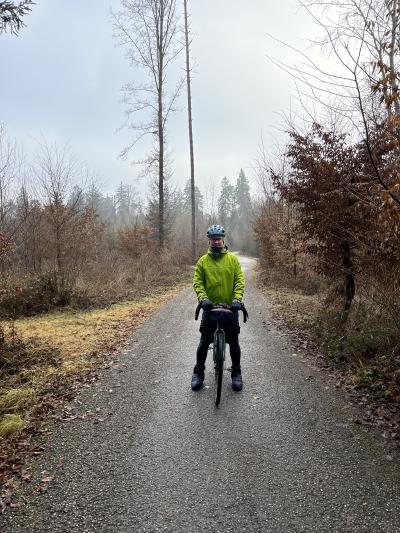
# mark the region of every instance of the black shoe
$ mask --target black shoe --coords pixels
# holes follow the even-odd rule
[[[191,382],[191,386],[192,390],[196,391],[200,389],[202,387],[204,379],[204,374],[194,373],[193,374]]]
[[[232,389],[235,391],[241,391],[243,386],[242,377],[240,373],[232,373]]]

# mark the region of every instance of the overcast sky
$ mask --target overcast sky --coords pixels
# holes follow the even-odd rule
[[[25,20],[27,27],[17,36],[0,35],[0,61],[2,73],[0,87],[0,121],[6,124],[9,135],[21,142],[28,154],[33,150],[34,139],[44,138],[62,145],[68,142],[73,152],[96,175],[103,190],[112,192],[120,181],[132,183],[143,192],[146,184],[137,181],[138,169],[127,161],[118,160],[118,154],[129,139],[129,132],[117,131],[123,120],[120,87],[139,76],[124,59],[123,49],[114,46],[109,9],[119,10],[119,0],[38,0]],[[235,181],[241,167],[251,177],[261,131],[267,144],[279,137],[280,113],[293,105],[294,86],[289,77],[268,61],[267,54],[291,61],[290,51],[275,44],[268,34],[305,50],[308,39],[315,35],[315,29],[309,18],[300,10],[296,0],[190,0],[189,5],[194,36],[192,55],[196,66],[192,83],[196,179],[203,191],[212,178],[219,183],[223,175]],[[190,176],[185,97],[184,93],[180,102],[181,111],[172,116],[168,129],[168,137],[173,157],[173,183],[181,187]],[[146,152],[142,144],[130,159],[141,158]]]

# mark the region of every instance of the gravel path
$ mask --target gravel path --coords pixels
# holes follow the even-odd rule
[[[59,425],[47,445],[45,454],[33,464],[39,479],[47,475],[54,476],[45,493],[28,497],[26,508],[3,517],[3,531],[18,532],[225,532],[400,532],[400,469],[363,429],[353,424],[347,408],[320,381],[318,377],[295,357],[286,337],[274,327],[266,302],[253,285],[250,260],[240,258],[247,272],[246,302],[251,320],[241,328],[244,388],[242,393],[233,393],[229,387],[229,374],[225,379],[220,409],[214,408],[211,364],[207,365],[205,387],[197,393],[190,391],[190,380],[198,338],[198,324],[193,319],[195,300],[191,290],[185,291],[164,307],[142,326],[97,383],[81,392],[74,413],[96,412],[96,416],[72,420]]]

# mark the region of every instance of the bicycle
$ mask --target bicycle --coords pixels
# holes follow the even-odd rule
[[[217,327],[214,333],[213,348],[213,358],[215,374],[215,405],[218,407],[221,398],[223,371],[224,371],[225,355],[226,343],[225,336],[225,332],[223,327],[223,323],[227,316],[232,313],[231,307],[224,304],[219,304],[210,308],[211,315],[212,319],[217,321]],[[247,310],[242,302],[240,310],[243,312],[243,321],[246,323],[248,316]],[[197,321],[201,307],[200,302],[196,308],[195,317]]]

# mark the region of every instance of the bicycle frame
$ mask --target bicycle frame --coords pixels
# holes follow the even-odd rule
[[[226,346],[225,333],[223,326],[223,315],[232,314],[232,311],[230,307],[224,304],[220,304],[209,308],[210,313],[216,315],[212,318],[217,321],[217,327],[214,333],[213,354],[216,388],[215,405],[218,406],[220,402],[222,385],[222,380],[224,367]],[[244,322],[246,322],[248,317],[247,310],[242,302],[241,310],[243,313]],[[202,305],[199,303],[196,309],[195,316],[195,320],[197,320]]]
[[[214,333],[213,354],[214,365],[215,375],[215,383],[216,387],[215,392],[215,405],[218,406],[220,402],[221,397],[222,381],[223,373],[225,366],[225,351],[226,347],[225,332],[223,326],[223,321],[219,319],[217,323],[217,327]]]

